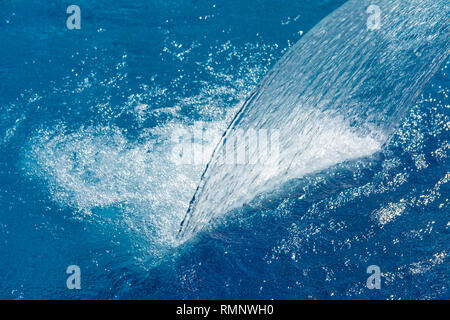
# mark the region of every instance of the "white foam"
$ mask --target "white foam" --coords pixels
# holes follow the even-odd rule
[[[130,228],[143,229],[153,246],[170,246],[174,244],[180,221],[184,215],[203,170],[203,165],[181,165],[174,161],[173,152],[176,148],[187,148],[191,146],[191,141],[182,141],[175,143],[171,138],[180,130],[192,130],[192,127],[173,122],[163,127],[143,131],[138,143],[128,140],[121,130],[115,127],[105,126],[80,128],[73,133],[63,126],[55,128],[38,130],[30,142],[27,154],[28,174],[39,176],[47,182],[53,200],[61,206],[75,208],[79,215],[91,215],[95,209],[106,209],[112,207],[118,207],[121,214],[133,217],[125,220]],[[216,135],[202,141],[209,144],[205,148],[213,149],[224,129],[224,122],[201,123],[209,128],[220,127],[220,129],[207,131]]]
[[[249,202],[259,194],[264,192],[268,192],[296,177],[301,177],[327,168],[338,163],[371,155],[381,149],[382,142],[370,135],[360,135],[349,127],[346,122],[338,118],[333,120],[316,118],[316,121],[309,122],[309,127],[304,129],[304,135],[293,135],[288,140],[285,134],[280,141],[279,153],[269,154],[265,161],[254,165],[230,165],[220,160],[223,156],[217,156],[214,173],[208,177],[208,184],[203,187],[206,195],[213,195],[200,199],[197,204],[196,210],[205,214],[197,216],[200,225],[209,221],[211,215],[217,215],[239,207]],[[270,163],[269,167],[266,163]]]

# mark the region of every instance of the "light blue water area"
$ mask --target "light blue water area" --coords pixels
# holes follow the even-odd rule
[[[344,4],[345,0],[295,1],[78,1],[82,15],[80,31],[66,29],[66,1],[0,1],[0,298],[8,299],[66,298],[89,299],[172,299],[176,298],[205,299],[263,298],[302,299],[338,298],[357,299],[450,298],[449,241],[450,124],[448,64],[446,60],[405,113],[389,142],[374,151],[342,159],[308,174],[292,176],[282,189],[276,184],[224,215],[219,214],[181,245],[176,236],[206,164],[182,165],[173,160],[176,134],[201,126],[208,134],[202,144],[211,152],[244,101],[287,51],[325,17]],[[82,290],[66,289],[66,267],[77,264],[82,270]],[[369,290],[366,286],[368,265],[379,265],[382,272],[382,290]],[[354,139],[354,153],[368,147]]]

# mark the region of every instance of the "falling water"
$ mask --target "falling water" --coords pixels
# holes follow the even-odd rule
[[[323,20],[294,45],[277,64],[243,105],[224,134],[203,174],[180,229],[179,240],[186,240],[205,226],[211,219],[243,205],[260,193],[271,190],[276,186],[295,178],[319,171],[338,163],[370,155],[379,150],[389,139],[410,105],[414,102],[423,87],[449,54],[449,5],[447,0],[351,0]],[[231,164],[225,160],[228,146],[238,140],[238,136],[250,130],[276,130],[278,134],[276,152],[269,150],[269,157],[264,157],[255,162],[244,164],[239,163]],[[257,149],[246,146],[247,158],[260,157]]]

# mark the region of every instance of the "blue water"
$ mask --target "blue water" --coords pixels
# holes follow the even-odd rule
[[[16,1],[0,1],[0,76],[0,299],[72,298],[83,299],[271,299],[450,299],[450,228],[449,213],[450,151],[449,62],[444,62],[405,115],[389,143],[370,157],[349,161],[293,181],[273,198],[258,197],[181,244],[176,240],[179,227],[202,175],[204,165],[178,165],[171,160],[174,132],[200,125],[211,130],[207,147],[214,147],[241,104],[281,57],[316,24],[346,1],[257,1],[77,1],[82,13],[81,30],[66,29],[66,8],[70,3],[59,1]],[[66,267],[77,264],[81,270],[82,290],[66,289]],[[382,290],[368,290],[366,267],[377,264],[382,272]]]

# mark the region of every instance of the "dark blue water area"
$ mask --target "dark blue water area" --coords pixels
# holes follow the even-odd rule
[[[199,123],[216,128],[219,136],[237,108],[284,53],[312,27],[346,1],[244,1],[76,1],[0,1],[0,298],[7,299],[440,299],[450,299],[450,223],[449,218],[450,160],[450,113],[448,61],[437,71],[386,146],[370,158],[350,161],[293,181],[210,224],[205,230],[181,245],[175,240],[179,226],[204,167],[179,167],[169,162],[171,131]],[[81,30],[66,29],[66,7],[72,3],[81,7]],[[379,265],[383,277],[380,291],[366,288],[367,266]],[[77,264],[81,270],[82,290],[68,290],[66,267]]]

